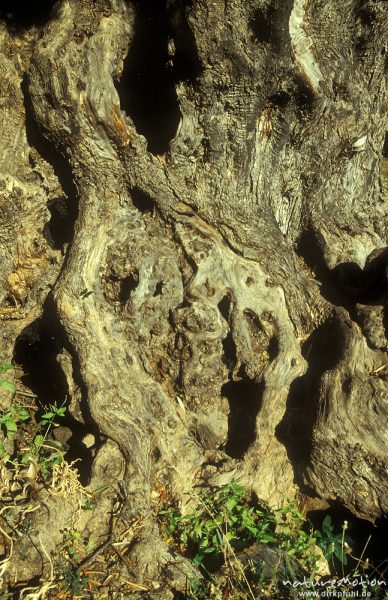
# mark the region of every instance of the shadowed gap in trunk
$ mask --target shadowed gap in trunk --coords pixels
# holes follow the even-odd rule
[[[130,298],[132,293],[137,287],[139,283],[139,275],[137,271],[123,278],[120,282],[119,300],[122,305],[126,304]]]
[[[225,338],[222,339],[222,344],[224,352],[222,360],[227,367],[230,373],[235,366],[237,362],[237,357],[236,348],[231,329],[230,328]],[[225,321],[229,322],[230,315],[231,309],[231,302],[230,298],[227,293],[221,300],[218,304],[218,309]]]
[[[69,390],[65,375],[56,359],[56,357],[66,345],[61,326],[58,319],[53,302],[47,299],[42,316],[24,329],[18,337],[15,343],[13,360],[15,364],[22,369],[21,383],[37,397],[37,405],[36,420],[39,421],[42,415],[53,405],[59,407],[67,405]],[[76,466],[79,472],[81,483],[87,483],[90,473],[92,461],[91,453],[82,442],[82,438],[88,433],[96,434],[94,427],[77,421],[67,411],[65,416],[56,420],[57,424],[62,427],[68,427],[71,431],[71,436],[66,443],[65,459],[70,462],[77,459]]]
[[[254,11],[249,19],[248,24],[253,38],[257,43],[271,45],[273,52],[280,53],[287,52],[290,43],[290,39],[288,25],[293,3],[288,1],[288,2],[283,1],[281,2],[275,2],[262,8],[258,8]]]
[[[314,231],[310,228],[301,233],[296,249],[296,253],[303,258],[306,264],[315,275],[317,279],[321,284],[320,288],[323,297],[336,306],[343,306],[349,310],[351,304],[344,291],[336,273],[331,270],[327,267],[321,247]]]
[[[196,83],[203,71],[203,67],[199,58],[195,38],[192,30],[189,24],[188,15],[192,7],[192,0],[179,0],[173,3],[168,3],[168,9],[171,31],[171,36],[175,45],[173,55],[169,57],[171,60],[173,79],[177,83],[182,81],[189,82],[195,86]]]
[[[342,346],[341,331],[337,319],[330,319],[318,327],[310,336],[302,346],[302,354],[308,363],[308,369],[304,375],[295,379],[290,386],[284,417],[276,429],[276,437],[285,445],[290,461],[294,464],[300,465],[308,462],[311,452],[311,438],[314,425],[316,421],[318,406],[317,402],[320,382],[323,373],[335,367],[341,358]]]
[[[138,132],[146,138],[148,143],[148,150],[154,154],[163,155],[168,149],[169,143],[176,133],[180,117],[179,105],[175,88],[172,66],[169,62],[168,43],[170,32],[166,4],[166,0],[139,0],[135,2],[136,10],[136,16],[134,28],[134,36],[125,63],[121,80],[116,85],[120,97],[121,107],[131,118]]]
[[[303,258],[306,264],[312,271],[320,282],[322,296],[334,305],[346,308],[353,320],[357,321],[357,316],[355,312],[356,303],[371,304],[382,302],[387,285],[386,272],[388,261],[388,249],[382,249],[375,255],[371,253],[368,258],[364,268],[362,268],[355,262],[344,262],[337,264],[332,270],[327,267],[324,256],[315,232],[310,229],[302,233],[296,249],[297,254]]]
[[[2,0],[0,4],[0,20],[6,23],[11,32],[18,33],[33,26],[41,26],[49,21],[53,6],[56,4],[57,0],[41,0],[38,2],[31,2],[31,0]]]
[[[135,207],[142,213],[152,212],[157,206],[155,200],[150,196],[138,188],[133,188],[130,193],[132,202]]]
[[[363,560],[369,559],[371,565],[370,570],[379,565],[382,567],[380,572],[370,573],[371,578],[381,579],[380,574],[385,572],[383,564],[386,560],[386,544],[388,533],[388,523],[387,519],[378,519],[375,525],[366,520],[357,518],[349,511],[336,502],[332,502],[330,509],[320,510],[312,510],[307,513],[307,518],[313,525],[314,529],[322,531],[322,524],[325,517],[330,515],[334,533],[341,534],[345,520],[348,524],[346,532],[350,539],[348,543],[352,550],[351,553],[357,560],[363,554]],[[352,573],[355,567],[359,567],[358,561],[347,555],[349,563],[346,568],[346,572]],[[339,561],[336,566],[341,567]]]
[[[232,458],[242,458],[245,453],[256,438],[256,417],[261,407],[264,388],[264,383],[257,383],[249,378],[245,378],[239,381],[231,381],[223,385],[221,391],[222,395],[228,399],[230,409],[228,423],[228,437],[225,448],[225,452]]]
[[[383,149],[382,154],[384,158],[388,158],[388,132],[386,132],[385,135]]]
[[[72,241],[74,234],[74,226],[78,215],[77,192],[69,163],[56,149],[53,143],[46,139],[42,133],[35,118],[32,104],[28,88],[28,82],[26,76],[21,85],[24,97],[26,132],[28,144],[37,151],[40,156],[49,164],[52,166],[66,197],[61,196],[50,200],[47,204],[49,210],[51,214],[51,219],[46,224],[42,232],[50,246],[56,249],[61,249],[64,244]],[[34,157],[30,157],[30,162],[33,169],[35,165]]]

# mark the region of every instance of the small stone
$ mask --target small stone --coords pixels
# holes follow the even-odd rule
[[[82,442],[88,449],[95,445],[96,442],[95,437],[93,434],[89,433],[83,437]]]
[[[70,428],[63,426],[58,426],[60,427],[56,427],[53,431],[53,435],[54,439],[58,441],[65,447],[67,443],[72,436],[72,432]]]

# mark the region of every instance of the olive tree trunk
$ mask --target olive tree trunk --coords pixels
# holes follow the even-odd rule
[[[69,408],[74,418],[94,425],[97,439],[94,469],[107,469],[124,489],[132,515],[142,515],[144,526],[130,556],[139,562],[139,572],[157,572],[159,562],[169,560],[166,548],[158,539],[153,504],[161,485],[185,507],[195,486],[215,486],[236,479],[272,505],[281,505],[301,491],[328,501],[338,501],[357,515],[373,521],[387,512],[386,453],[387,376],[386,313],[387,291],[386,211],[379,172],[387,106],[384,47],[388,17],[382,0],[315,0],[251,0],[146,2],[63,0],[56,4],[47,23],[14,30],[1,24],[0,279],[1,361],[11,361],[15,339],[52,306],[66,343],[57,358],[67,379]],[[163,80],[151,76],[142,89],[142,61],[165,60]],[[52,227],[54,210],[66,216]],[[74,217],[74,231],[68,235],[63,228]],[[37,125],[47,141],[38,143]],[[161,46],[159,25],[166,34]]]

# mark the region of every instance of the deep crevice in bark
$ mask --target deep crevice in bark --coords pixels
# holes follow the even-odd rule
[[[287,53],[290,42],[288,24],[293,2],[276,2],[263,8],[259,8],[255,10],[250,18],[248,23],[254,39],[256,42],[269,45],[274,53]]]
[[[364,304],[370,304],[381,303],[387,287],[388,248],[379,250],[368,257],[364,270],[354,263],[342,263],[333,270],[345,291],[354,301]]]
[[[34,26],[41,26],[47,22],[48,22],[53,6],[56,4],[57,0],[42,0],[37,3],[34,3],[29,0],[2,0],[0,7],[0,20],[3,20],[7,25],[11,31],[16,33]]]
[[[351,546],[353,556],[358,557],[364,555],[364,561],[367,557],[374,566],[386,561],[386,542],[388,534],[388,521],[385,519],[378,519],[375,525],[366,520],[358,518],[356,516],[336,502],[331,502],[331,508],[323,510],[312,510],[307,513],[307,517],[316,529],[322,531],[322,522],[326,515],[330,515],[332,520],[333,527],[336,532],[341,532],[344,522],[347,521],[349,527],[346,532],[350,537],[352,541]],[[367,541],[370,535],[370,542]]]
[[[15,342],[13,359],[16,365],[20,366],[24,373],[21,378],[21,382],[36,395],[38,403],[36,415],[37,422],[50,405],[67,406],[69,397],[69,387],[64,374],[56,358],[66,345],[65,339],[53,303],[49,298],[46,302],[42,316],[23,330]],[[79,473],[81,482],[86,483],[90,475],[92,460],[91,452],[82,442],[82,438],[88,433],[95,433],[93,428],[74,419],[67,411],[64,418],[60,419],[56,424],[71,430],[71,436],[64,445],[65,459],[69,461],[76,461],[76,467]]]
[[[111,304],[115,304],[119,303],[123,308],[130,299],[133,291],[136,289],[139,283],[139,271],[134,267],[129,274],[123,277],[115,273],[110,273],[104,280],[104,298]]]
[[[321,284],[320,288],[322,296],[331,303],[337,306],[343,306],[349,310],[350,304],[338,283],[333,275],[335,275],[327,266],[315,232],[311,229],[308,229],[303,232],[298,241],[296,248],[296,253],[303,258],[306,264],[315,275],[317,279]],[[347,272],[346,266],[345,271]]]
[[[148,149],[151,153],[162,155],[168,150],[169,144],[176,132],[180,118],[180,110],[174,83],[173,71],[169,64],[168,47],[168,42],[170,31],[166,6],[166,0],[138,0],[136,4],[137,12],[134,28],[135,32],[124,66],[122,77],[116,85],[120,98],[122,108],[131,118],[138,132],[146,137],[148,144]]]
[[[345,308],[353,320],[359,322],[355,309],[357,302],[365,305],[372,304],[381,304],[387,286],[386,275],[386,270],[388,262],[388,249],[375,250],[368,258],[363,269],[356,262],[342,262],[332,269],[327,267],[318,241],[313,231],[307,229],[299,239],[296,251],[302,257],[321,283],[321,292],[323,297],[331,303]]]
[[[157,205],[154,199],[150,196],[138,188],[133,188],[131,191],[131,197],[133,205],[141,212],[144,213],[153,211]]]
[[[177,83],[182,81],[194,83],[199,78],[203,71],[203,67],[199,58],[193,33],[188,23],[186,14],[191,5],[191,1],[187,0],[182,2],[180,6],[169,7],[171,25],[173,30],[171,35],[175,45],[175,50],[173,54],[170,58],[172,62],[172,70],[174,81]]]
[[[126,304],[130,298],[131,295],[138,285],[139,281],[139,276],[138,272],[134,272],[122,279],[120,282],[119,300],[122,305]]]
[[[156,297],[162,294],[164,285],[163,281],[160,281],[156,283],[155,288],[153,295],[153,297]]]
[[[67,450],[64,458],[70,463],[74,462],[74,466],[78,472],[79,481],[82,485],[86,485],[89,483],[95,452],[97,448],[97,443],[93,449],[88,448],[81,440],[88,434],[91,433],[90,427],[82,424],[68,417],[64,420],[64,426],[68,426],[72,433],[72,434],[67,443]]]
[[[61,405],[65,402],[68,391],[68,387],[65,376],[56,360],[56,356],[63,347],[63,340],[56,314],[50,309],[46,309],[41,317],[24,329],[16,339],[13,358],[16,364],[22,367],[24,374],[21,379],[22,383],[32,391],[43,405],[54,404]]]
[[[230,373],[232,371],[237,363],[237,351],[232,332],[230,330],[226,337],[222,340],[222,344],[224,352],[222,360],[227,367]]]
[[[15,298],[12,294],[8,294],[10,295],[5,296],[0,305],[1,308],[15,308],[19,305],[18,304]]]
[[[290,95],[286,92],[281,91],[274,94],[268,98],[269,102],[273,105],[282,108],[286,107],[289,102],[291,99]]]
[[[269,359],[270,363],[271,362],[277,358],[279,351],[279,342],[276,336],[274,336],[270,338],[267,350]]]
[[[227,293],[221,300],[218,304],[218,309],[225,320],[228,321],[230,313],[231,306],[231,302],[230,297]]]
[[[237,363],[237,351],[235,343],[233,338],[233,334],[230,328],[225,338],[222,339],[222,344],[224,352],[222,359],[224,363],[227,367],[230,374]],[[230,297],[227,293],[221,300],[218,304],[218,309],[225,320],[229,322],[231,311],[231,301]]]
[[[384,139],[384,143],[382,153],[383,157],[388,158],[388,132],[386,132],[385,135]]]
[[[256,418],[261,408],[264,385],[263,381],[258,383],[247,377],[238,381],[230,381],[222,386],[221,394],[228,399],[230,411],[228,421],[228,436],[224,451],[232,458],[242,458],[256,437]]]
[[[62,196],[48,201],[47,206],[51,215],[51,220],[44,226],[43,233],[46,240],[53,249],[63,249],[64,245],[72,241],[74,233],[75,216],[69,213],[69,207],[65,197]]]
[[[81,373],[81,369],[78,356],[67,339],[64,346],[71,356],[72,360],[72,374],[75,385],[80,389],[80,396],[79,405],[84,423],[74,419],[70,419],[74,426],[71,427],[73,435],[69,442],[69,456],[73,461],[80,457],[81,461],[75,464],[79,474],[80,482],[85,486],[89,481],[94,455],[103,444],[104,440],[96,423],[91,414],[88,399],[88,392]],[[90,432],[95,438],[94,449],[86,449],[83,443],[80,448],[80,443],[83,437]],[[83,452],[82,456],[76,453]]]
[[[274,17],[276,14],[275,8],[270,6],[265,9],[257,9],[249,19],[249,26],[255,40],[260,43],[270,44],[272,42],[274,35]]]
[[[366,4],[363,0],[356,5],[354,12],[355,29],[354,38],[354,46],[357,53],[362,57],[368,49],[368,43],[373,30],[375,16],[373,13],[373,9]]]
[[[74,182],[71,168],[66,158],[61,155],[52,143],[45,138],[41,131],[35,118],[28,88],[28,79],[26,74],[21,85],[24,98],[26,133],[28,144],[37,151],[40,156],[52,167],[67,198],[61,197],[50,200],[47,205],[51,215],[51,219],[46,225],[43,232],[49,244],[56,249],[61,249],[65,243],[69,242],[73,239],[75,222],[78,216],[77,190]],[[33,169],[37,168],[37,175],[41,177],[35,158],[30,152],[30,162]]]
[[[316,96],[307,85],[301,76],[295,75],[293,81],[294,85],[293,96],[298,107],[303,112],[311,111],[316,101]]]
[[[329,319],[318,327],[303,344],[301,349],[302,355],[308,363],[308,367],[304,375],[295,379],[291,384],[287,400],[285,413],[282,420],[276,428],[276,437],[285,445],[290,461],[295,465],[305,464],[309,461],[312,441],[311,437],[313,428],[317,418],[319,390],[319,384],[323,373],[335,367],[340,359],[342,347],[341,333],[337,319]]]

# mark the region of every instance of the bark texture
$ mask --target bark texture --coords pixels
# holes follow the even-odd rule
[[[147,2],[64,0],[56,4],[46,25],[12,32],[7,24],[1,25],[0,188],[0,273],[1,361],[11,360],[15,339],[52,307],[64,341],[56,357],[66,377],[70,410],[77,421],[92,423],[97,433],[96,458],[100,470],[115,461],[112,478],[121,479],[133,515],[142,515],[145,524],[131,554],[138,576],[153,575],[170,557],[158,537],[152,502],[161,483],[185,506],[194,486],[220,485],[233,478],[250,487],[259,498],[276,506],[297,495],[298,487],[327,501],[338,501],[356,515],[372,520],[387,514],[386,433],[383,426],[387,413],[387,285],[386,208],[378,169],[385,132],[386,88],[384,43],[387,38],[388,20],[384,1],[280,0],[171,1],[158,7],[169,21],[165,42],[171,63],[163,88],[147,88],[142,99],[133,72],[141,35],[145,62],[152,53],[153,38],[146,38]],[[36,143],[30,124],[38,125],[47,142]],[[168,87],[168,111],[163,109],[161,96]],[[74,234],[63,233],[73,218]]]

